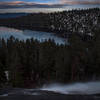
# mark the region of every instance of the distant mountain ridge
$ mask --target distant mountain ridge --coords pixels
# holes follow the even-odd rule
[[[14,8],[62,8],[64,6],[69,6],[66,4],[55,4],[51,5],[41,4],[33,4],[31,5],[0,5],[0,9]]]

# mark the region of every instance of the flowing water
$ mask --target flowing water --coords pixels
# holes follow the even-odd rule
[[[59,97],[60,93],[62,95],[71,95],[72,97],[76,95],[76,96],[81,95],[86,96],[84,95],[90,96],[92,97],[93,95],[93,98],[97,98],[96,99],[92,99],[93,100],[100,100],[100,81],[96,81],[98,82],[91,82],[81,83],[65,84],[57,84],[59,83],[54,84],[44,85],[43,87],[35,89],[26,89],[22,88],[24,89],[19,88],[15,88],[11,89],[0,90],[0,97],[4,97],[15,96],[13,95],[17,96],[21,95],[26,96],[24,95],[31,96],[41,96],[46,95],[44,96],[52,95],[52,96],[56,94],[58,94]],[[84,98],[84,99],[81,100],[88,100],[89,99]],[[79,99],[74,99],[77,100]],[[92,100],[90,99],[89,100]]]
[[[41,89],[41,90],[50,91],[56,92],[64,94],[100,94],[100,81],[96,81],[98,82],[92,82],[80,83],[66,84],[68,85],[60,84],[56,84],[44,85]]]

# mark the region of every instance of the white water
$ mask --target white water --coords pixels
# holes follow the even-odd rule
[[[55,36],[53,33],[45,32],[36,31],[26,30],[22,31],[24,30],[20,30],[11,28],[4,27],[0,27],[0,38],[2,38],[7,39],[11,37],[9,36],[12,36],[19,39],[20,40],[24,40],[32,38],[36,39],[42,42],[49,39],[53,39],[55,42],[56,43],[61,44],[65,44],[65,39]]]
[[[89,95],[96,94],[100,94],[100,81],[96,82],[79,83],[67,84],[68,85],[60,84],[55,84],[45,85],[41,88],[35,89],[20,89],[20,88],[18,89],[16,88],[12,90],[6,91],[4,91],[6,92],[2,94],[1,92],[0,97],[4,97],[14,95],[27,95],[32,96],[36,95],[34,96],[44,95],[44,92],[41,91],[49,91],[57,93],[71,95],[69,94],[74,95],[78,94],[81,95],[79,94],[84,95]],[[94,95],[95,98],[100,98],[99,96],[96,96]]]
[[[85,83],[75,83],[66,85],[60,84],[55,84],[45,85],[39,90],[51,91],[63,94],[95,94],[100,93],[100,82],[89,82]]]

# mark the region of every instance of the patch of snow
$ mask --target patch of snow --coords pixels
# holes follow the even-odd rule
[[[5,71],[6,79],[9,80],[9,71]]]

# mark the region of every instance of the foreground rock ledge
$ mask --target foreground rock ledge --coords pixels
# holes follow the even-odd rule
[[[88,95],[83,95],[85,94],[81,95],[83,94],[79,95],[81,94],[74,95],[70,94],[70,95],[63,94],[47,91],[38,90],[30,89],[0,89],[0,100],[100,100],[100,94]]]

